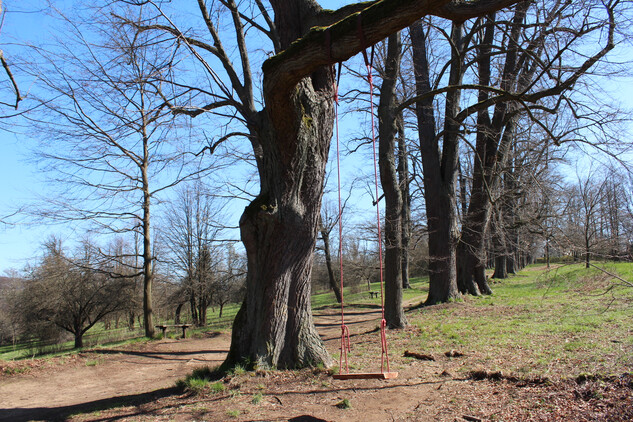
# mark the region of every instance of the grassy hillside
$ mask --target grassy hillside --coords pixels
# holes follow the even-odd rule
[[[494,295],[484,297],[468,297],[453,304],[422,308],[409,314],[409,322],[419,330],[416,336],[404,332],[400,336],[413,337],[407,347],[415,347],[428,353],[442,353],[453,348],[471,355],[465,371],[479,367],[494,371],[501,370],[519,375],[575,377],[584,373],[616,374],[633,370],[633,289],[597,269],[586,270],[580,265],[568,265],[546,271],[541,267],[530,267],[510,278],[493,284]],[[633,280],[633,264],[607,264],[605,268],[612,273],[617,273],[627,280]]]
[[[406,330],[390,332],[389,337],[394,344],[393,353],[401,355],[405,349],[434,354],[441,354],[453,348],[469,355],[468,364],[463,367],[464,372],[481,367],[490,370],[501,370],[519,375],[560,376],[575,376],[585,373],[611,374],[631,370],[633,365],[633,287],[595,268],[587,270],[581,265],[567,265],[547,270],[541,266],[532,266],[506,280],[493,282],[494,295],[484,297],[468,297],[452,303],[429,307],[414,307],[425,299],[428,286],[428,279],[413,279],[412,288],[405,291],[405,301],[415,308],[406,314],[412,327]],[[370,298],[366,286],[345,289],[346,309],[363,309],[380,306],[380,298]],[[222,318],[218,316],[218,309],[209,309],[209,326],[192,331],[229,330],[239,306],[234,304],[224,307]],[[627,280],[633,280],[633,264],[628,263],[604,264],[606,270]],[[338,307],[333,294],[327,292],[313,295],[312,299],[315,310]],[[32,351],[18,346],[16,350],[8,346],[0,350],[0,359],[13,359],[32,356]],[[379,284],[371,284],[371,291],[380,291]]]

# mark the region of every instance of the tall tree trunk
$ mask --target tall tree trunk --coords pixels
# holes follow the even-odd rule
[[[150,216],[150,197],[148,185],[149,181],[147,174],[147,165],[143,165],[144,192],[143,211],[143,277],[144,287],[143,302],[144,322],[145,336],[149,338],[153,338],[155,334],[155,329],[153,319],[153,296],[152,292],[153,282],[153,267],[152,262],[153,260],[151,247]],[[146,142],[145,152],[148,156],[147,146]]]
[[[490,216],[490,204],[488,198],[491,189],[486,183],[490,177],[490,172],[495,170],[496,150],[497,150],[496,139],[490,132],[492,124],[487,110],[483,110],[477,113],[477,132],[474,159],[474,167],[471,195],[467,211],[463,217],[462,232],[458,252],[458,287],[461,292],[474,295],[491,292],[481,271],[486,259],[484,240]],[[491,81],[491,65],[492,43],[494,39],[494,15],[490,15],[487,20],[482,41],[479,46],[477,55],[479,84],[483,86],[489,86]],[[485,101],[488,97],[488,92],[480,89],[478,97],[478,102]]]
[[[503,255],[495,256],[495,268],[493,273],[492,278],[499,279],[507,279],[508,275],[506,263],[507,263],[507,257]]]
[[[244,363],[262,367],[293,368],[323,363],[329,367],[332,362],[314,326],[311,308],[310,294],[313,253],[317,237],[324,177],[333,124],[333,74],[328,66],[303,79],[290,95],[285,106],[275,101],[267,100],[268,107],[260,114],[261,124],[259,139],[263,156],[259,162],[260,194],[245,210],[240,220],[241,237],[246,250],[248,270],[246,296],[234,322],[231,346],[227,359],[227,364]]]
[[[431,304],[446,302],[459,296],[456,281],[456,246],[458,239],[458,231],[456,217],[456,183],[458,148],[457,127],[452,119],[459,105],[459,90],[454,90],[447,94],[447,113],[443,147],[441,155],[436,135],[433,98],[429,95],[416,103],[420,147],[423,168],[429,238],[429,292],[426,303]],[[416,83],[416,92],[418,96],[428,94],[431,89],[424,31],[419,20],[410,27],[413,50],[413,59]],[[462,58],[458,47],[457,51],[453,48],[449,84],[456,85],[461,81],[462,72],[461,67]],[[453,25],[452,39],[456,46],[461,46],[461,25]]]
[[[398,130],[398,115],[396,97],[396,83],[399,72],[401,53],[400,31],[388,37],[388,48],[385,66],[385,73],[380,91],[380,99],[378,108],[379,130],[379,157],[380,177],[385,199],[385,218],[384,237],[385,249],[384,266],[385,288],[385,320],[389,328],[404,328],[407,324],[402,304],[403,285],[402,276],[402,212],[403,200],[396,170],[396,154],[395,147]]]
[[[409,158],[404,130],[404,120],[401,111],[398,117],[398,177],[402,200],[401,216],[402,234],[401,262],[402,268],[402,284],[405,289],[410,288],[409,273],[409,255],[410,241],[412,233],[411,222],[411,201],[409,181]]]
[[[331,256],[330,243],[330,234],[321,224],[321,237],[322,239],[328,277],[330,287],[333,291],[336,297],[337,303],[341,303],[342,299],[341,293],[340,284],[336,279],[334,273]]]

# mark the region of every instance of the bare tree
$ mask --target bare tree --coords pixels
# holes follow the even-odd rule
[[[430,22],[427,27],[444,34],[450,45],[451,60],[440,66],[439,75],[431,75],[424,32],[421,26],[411,28],[417,96],[404,102],[402,108],[416,104],[425,186],[431,260],[431,286],[428,304],[447,300],[458,294],[452,284],[454,261],[452,249],[459,239],[457,285],[460,292],[476,294],[491,292],[485,277],[485,242],[492,206],[520,117],[525,116],[547,133],[545,142],[555,146],[566,141],[578,141],[578,131],[587,126],[601,127],[608,115],[579,106],[577,102],[567,101],[565,95],[615,47],[616,17],[621,2],[585,2],[581,4],[555,2],[520,2],[500,20],[493,14],[471,21],[453,21],[450,37],[448,31],[436,22]],[[472,179],[468,199],[465,193],[461,195],[463,216],[461,237],[455,234],[456,174],[458,170],[460,143],[468,145],[472,152]],[[439,118],[444,130],[436,134],[436,117],[433,112],[434,102],[440,94],[444,95],[444,115]],[[584,41],[600,34],[603,41],[589,56],[582,46]],[[564,109],[583,122],[554,118]],[[447,78],[444,73],[448,73],[448,85],[437,87]],[[473,128],[469,122],[474,115],[476,120]],[[469,139],[472,133],[477,135],[474,143]]]
[[[440,138],[436,132],[436,121],[434,111],[434,94],[432,87],[425,33],[422,23],[419,21],[410,26],[416,87],[416,93],[419,98],[415,103],[418,131],[424,176],[424,184],[429,243],[429,272],[430,282],[429,293],[426,304],[434,304],[456,298],[459,294],[456,282],[456,246],[458,241],[456,180],[459,154],[458,127],[454,119],[458,109],[460,98],[460,91],[455,89],[448,92],[446,96],[445,119],[441,151],[439,143]],[[449,82],[450,86],[460,85],[463,76],[462,65],[462,25],[453,23],[451,30],[451,56]]]
[[[343,217],[339,213],[339,211],[334,209],[328,201],[324,201],[322,208],[319,230],[323,246],[323,251],[330,289],[334,292],[337,302],[341,303],[342,299],[340,283],[336,276],[332,260],[331,245],[331,233],[339,225],[339,219]],[[339,235],[339,256],[342,252],[342,240]],[[340,255],[338,259],[343,259]],[[338,271],[340,276],[340,268]]]
[[[219,306],[219,313],[218,315],[221,319],[224,306],[228,303],[238,303],[243,300],[244,294],[246,272],[245,261],[241,255],[237,253],[232,244],[227,244],[224,249],[224,258],[218,266],[218,276],[213,286],[213,304]]]
[[[75,256],[67,256],[60,240],[51,237],[45,244],[45,254],[41,263],[35,267],[23,289],[19,300],[27,321],[48,322],[74,335],[75,348],[83,347],[83,335],[98,322],[110,314],[121,309],[126,299],[126,283],[120,279],[112,279],[103,272],[94,269],[99,256],[96,246],[86,240],[82,242]]]
[[[126,300],[121,309],[112,316],[115,320],[116,328],[118,328],[120,318],[123,317],[126,322],[129,329],[134,331],[137,317],[143,313],[143,281],[142,276],[139,272],[140,250],[142,246],[140,243],[140,237],[137,232],[132,232],[133,238],[131,242],[120,234],[114,237],[104,250],[99,251],[101,255],[99,265],[102,271],[106,271],[111,277],[125,280],[126,284]]]
[[[568,233],[576,238],[572,245],[575,252],[583,255],[586,268],[590,268],[591,257],[597,251],[596,248],[601,242],[600,229],[601,205],[606,188],[606,180],[596,181],[594,171],[590,170],[583,176],[577,173],[577,180],[575,184],[571,186],[568,207],[567,205],[569,227],[568,225]]]
[[[36,123],[41,135],[39,155],[60,191],[48,201],[46,208],[35,210],[36,215],[59,221],[89,221],[100,226],[100,230],[117,233],[136,232],[142,240],[136,274],[143,278],[143,305],[145,334],[150,338],[154,335],[152,294],[154,259],[151,219],[152,205],[162,193],[188,178],[196,177],[206,169],[200,166],[204,151],[194,156],[191,145],[196,139],[196,133],[178,125],[167,104],[180,94],[172,87],[163,90],[163,80],[173,69],[177,45],[164,45],[159,38],[151,38],[148,33],[139,33],[132,27],[118,24],[106,15],[96,15],[94,21],[81,24],[71,23],[73,38],[63,40],[54,52],[41,52],[40,58],[44,61],[39,76],[47,91],[41,98],[41,118]]]
[[[163,258],[174,270],[175,276],[182,280],[184,299],[189,302],[192,318],[195,324],[206,325],[206,311],[213,301],[214,285],[221,277],[217,272],[220,261],[220,252],[222,244],[226,242],[222,237],[225,225],[222,201],[212,195],[210,191],[200,182],[185,184],[178,189],[176,197],[171,201],[166,211],[161,231],[161,241],[166,247],[169,252]]]

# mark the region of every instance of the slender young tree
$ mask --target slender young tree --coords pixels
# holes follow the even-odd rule
[[[140,33],[130,26],[122,26],[106,15],[97,15],[93,21],[81,24],[71,23],[73,37],[61,40],[54,52],[39,51],[42,62],[38,75],[46,90],[40,99],[40,116],[36,124],[42,136],[38,154],[59,191],[34,213],[38,216],[64,222],[71,221],[96,223],[100,230],[112,233],[134,232],[138,234],[142,244],[137,275],[142,277],[144,325],[146,336],[154,336],[153,306],[154,250],[152,243],[152,209],[158,195],[185,180],[201,174],[200,158],[193,157],[187,137],[177,135],[179,127],[166,103],[179,95],[174,88],[163,89],[162,80],[172,71],[177,50],[144,33]],[[188,136],[195,136],[195,132],[188,130]]]
[[[339,221],[342,217],[337,210],[330,206],[328,202],[324,202],[322,209],[319,230],[323,246],[323,250],[328,278],[329,285],[335,296],[338,303],[342,303],[342,298],[340,284],[340,280],[336,277],[332,258],[331,245],[331,234],[334,229],[338,227]],[[339,255],[340,253],[342,244],[339,243]],[[345,208],[342,203],[341,210]],[[341,238],[338,242],[342,242]]]

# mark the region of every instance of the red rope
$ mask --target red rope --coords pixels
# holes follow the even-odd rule
[[[367,71],[367,79],[369,84],[370,94],[373,158],[375,181],[376,205],[380,278],[381,308],[381,371],[383,374],[386,362],[387,372],[390,372],[390,367],[387,346],[384,295],[384,287],[382,249],[382,238],[380,218],[378,175],[374,111],[373,96],[373,78],[372,73],[374,53],[374,48],[372,45],[371,58],[369,58],[365,49],[362,51]],[[343,259],[341,182],[338,107],[339,102],[338,91],[341,69],[341,65],[339,61],[338,76],[333,82],[334,93],[333,95],[335,111],[336,145],[338,197],[339,256],[341,307],[341,349],[339,367],[339,371],[343,372],[343,361],[345,364],[345,371],[349,375],[348,354],[351,350],[349,329],[345,324],[344,304]],[[363,45],[365,44],[362,28],[361,16],[359,14],[358,27],[359,36]],[[326,42],[328,50],[328,54],[331,58],[330,34],[326,30]]]
[[[343,368],[343,360],[345,363],[345,371],[349,374],[348,357],[348,353],[351,349],[349,334],[349,328],[345,325],[344,314],[344,283],[343,270],[342,213],[341,188],[340,155],[339,129],[338,112],[339,97],[338,96],[338,83],[340,78],[341,64],[339,62],[338,74],[338,78],[334,80],[334,97],[336,137],[337,176],[338,190],[338,218],[339,240],[339,264],[340,284],[341,306],[341,351],[340,356],[339,371],[342,372]]]
[[[381,307],[382,316],[380,329],[381,331],[381,372],[384,372],[385,360],[388,372],[390,372],[389,358],[387,348],[385,311],[384,298],[384,288],[382,248],[382,238],[379,199],[378,162],[376,150],[376,142],[373,95],[373,81],[372,72],[374,52],[374,48],[372,46],[371,55],[371,59],[368,58],[367,53],[363,50],[363,55],[368,74],[367,79],[369,84],[371,117],[372,135],[373,161],[375,178],[376,210],[378,238],[378,246],[380,277]]]

